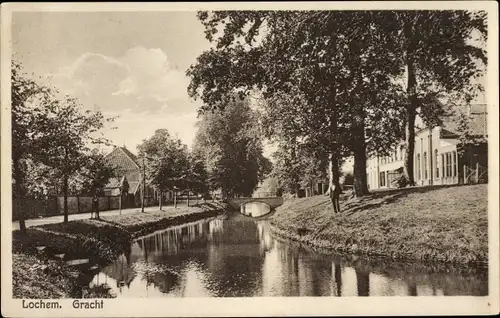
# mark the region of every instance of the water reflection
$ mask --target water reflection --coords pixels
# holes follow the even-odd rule
[[[254,217],[259,217],[267,214],[271,211],[271,207],[267,203],[261,202],[252,202],[241,205],[240,210],[241,214]]]
[[[399,263],[388,263],[351,257],[329,256],[305,250],[293,243],[276,240],[269,235],[269,223],[265,220],[258,221],[239,215],[226,220],[218,219],[206,220],[173,228],[141,238],[132,244],[129,252],[123,255],[93,278],[90,287],[106,282],[118,297],[188,297],[193,296],[216,297],[285,296],[356,296],[487,295],[487,276],[485,272],[469,273],[447,272],[443,270]]]

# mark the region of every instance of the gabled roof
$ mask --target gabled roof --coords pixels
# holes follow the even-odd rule
[[[140,167],[137,157],[124,147],[116,147],[104,158],[111,164],[121,170],[132,170],[139,169]]]
[[[458,127],[459,121],[458,119],[461,114],[465,114],[470,116],[471,120],[469,124],[473,135],[478,136],[487,136],[487,109],[486,104],[472,104],[474,105],[457,107],[454,113],[443,121],[441,136],[443,138],[454,138],[458,137],[460,133]]]
[[[107,162],[116,168],[116,171],[119,178],[125,176],[128,182],[129,186],[129,193],[133,194],[137,191],[138,187],[142,180],[141,167],[136,156],[124,147],[116,147],[105,157]],[[108,185],[112,185],[109,182]]]

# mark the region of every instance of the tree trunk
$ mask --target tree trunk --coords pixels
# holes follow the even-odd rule
[[[404,174],[408,181],[409,185],[413,186],[415,185],[414,174],[414,159],[415,137],[415,123],[416,115],[417,101],[415,93],[416,85],[416,81],[414,73],[412,62],[408,62],[408,92],[409,102],[406,107],[405,130],[405,155]]]
[[[354,117],[354,125],[352,133],[353,133],[354,141],[353,149],[354,155],[354,188],[356,197],[360,197],[365,195],[369,193],[367,184],[366,165],[366,149],[365,132],[364,117],[364,113],[362,110]]]
[[[177,208],[177,191],[174,191],[174,208]]]
[[[25,197],[22,184],[23,182],[23,174],[19,163],[19,159],[13,157],[13,171],[15,183],[14,188],[14,197],[16,198],[16,202],[18,213],[18,218],[20,230],[21,234],[26,234],[25,216],[24,212],[25,202]]]
[[[68,176],[66,172],[65,171],[63,178],[63,205],[64,223],[67,224],[68,222]]]
[[[369,194],[367,183],[366,166],[366,157],[365,146],[361,147],[355,147],[354,158],[354,189],[356,197],[360,197]]]
[[[414,158],[415,136],[415,128],[416,110],[418,106],[418,102],[416,92],[417,84],[415,72],[415,67],[412,55],[413,45],[411,40],[413,35],[411,26],[408,22],[404,30],[408,45],[406,56],[407,72],[407,88],[408,102],[406,107],[405,130],[405,159],[403,172],[410,186],[415,186],[414,173]]]
[[[189,190],[188,188],[187,195],[187,204],[188,208],[190,205],[189,198],[190,200],[189,195]]]

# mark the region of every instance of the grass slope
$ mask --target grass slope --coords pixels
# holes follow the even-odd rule
[[[279,208],[271,218],[273,233],[311,245],[349,253],[385,256],[398,259],[467,264],[488,264],[488,246],[487,235],[488,231],[487,210],[487,185],[474,185],[472,186],[434,187],[412,188],[379,192],[375,192],[368,196],[343,202],[341,214],[334,214],[331,204],[326,196],[318,196],[289,201]]]

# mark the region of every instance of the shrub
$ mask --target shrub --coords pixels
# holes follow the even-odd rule
[[[408,186],[409,185],[409,181],[408,180],[404,174],[400,174],[399,176],[392,181],[392,184],[396,186],[398,188],[403,188]]]

